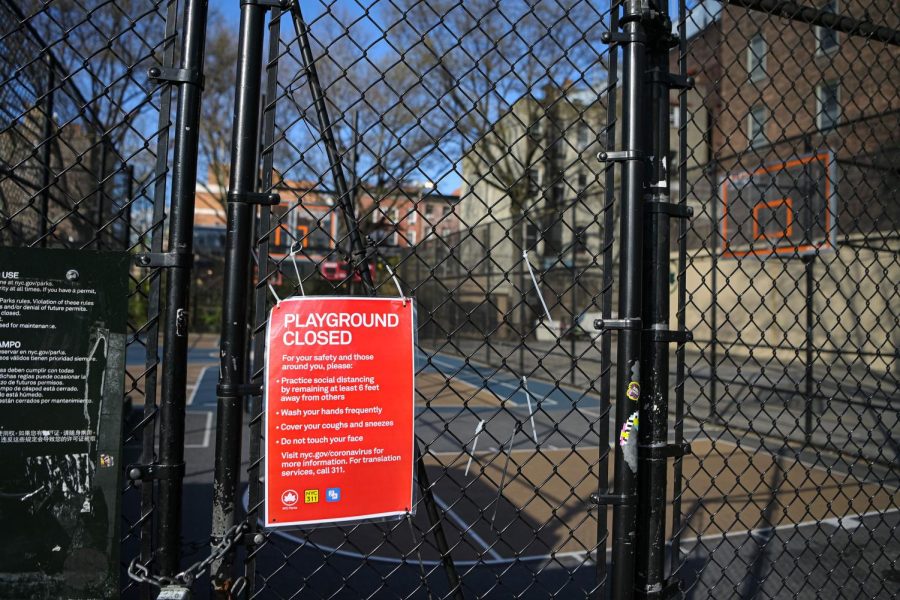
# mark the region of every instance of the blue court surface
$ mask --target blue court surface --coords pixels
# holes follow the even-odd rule
[[[489,397],[491,404],[475,403],[469,404],[469,410],[494,412],[499,408],[529,411],[529,400],[532,411],[537,412],[539,408],[545,411],[563,410],[568,412],[573,406],[590,409],[599,407],[600,400],[598,395],[532,378],[527,379],[527,384],[509,370],[490,367],[447,354],[428,354],[417,351],[417,378],[437,375],[448,383],[461,382],[466,386],[455,386],[454,390],[464,390],[462,394],[449,391],[440,395],[442,401],[427,407],[420,402],[434,400],[419,393],[420,404],[416,407],[418,411],[456,411],[468,396],[478,394],[482,398]],[[203,369],[188,394],[188,410],[205,410],[216,406],[217,366],[213,365]],[[452,399],[448,404],[447,397]]]

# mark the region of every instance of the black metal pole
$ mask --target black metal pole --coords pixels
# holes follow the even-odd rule
[[[239,45],[227,210],[227,228],[225,252],[225,266],[220,343],[220,370],[217,391],[217,410],[212,522],[212,544],[217,544],[235,523],[238,508],[237,493],[240,477],[242,402],[246,392],[242,387],[245,375],[246,326],[254,205],[252,204],[258,180],[259,115],[265,18],[267,7],[260,3],[244,2],[241,6]],[[217,597],[226,598],[231,585],[233,552],[212,563],[211,572],[212,586]]]
[[[629,382],[641,380],[641,337],[640,324],[641,306],[642,206],[645,180],[644,145],[644,129],[647,119],[643,111],[646,36],[642,20],[644,4],[641,0],[625,0],[620,24],[628,40],[622,43],[623,63],[623,117],[622,144],[625,155],[620,212],[620,239],[618,316],[630,324],[618,334],[615,404],[615,432],[626,432],[626,424],[637,416],[637,405],[626,396]],[[615,445],[614,493],[620,500],[613,505],[613,538],[611,580],[611,599],[630,600],[633,596],[636,522],[637,446],[630,441],[623,443],[621,433]]]
[[[168,252],[179,258],[168,271],[163,346],[163,365],[159,414],[160,430],[158,463],[167,470],[159,482],[157,503],[158,517],[157,523],[159,567],[163,576],[171,577],[179,571],[182,497],[184,468],[184,446],[189,295],[190,288],[194,206],[200,119],[201,81],[205,41],[207,6],[206,0],[189,0],[184,4],[181,68],[197,73],[196,77],[179,84],[176,110]]]
[[[661,335],[668,332],[670,312],[669,299],[670,225],[670,184],[666,158],[670,150],[669,119],[670,104],[669,55],[671,29],[666,2],[660,2],[656,7],[659,16],[648,23],[647,34],[649,87],[644,98],[645,112],[649,117],[650,126],[646,131],[646,148],[651,158],[643,244],[643,288],[642,326],[647,333],[641,345],[640,387],[627,395],[639,405],[638,450],[638,520],[635,568],[635,589],[639,598],[648,598],[665,590],[665,560],[667,464],[669,373],[669,339]]]
[[[351,245],[351,254],[355,255],[354,263],[369,294],[374,296],[376,291],[370,268],[365,245],[360,232],[352,196],[347,186],[343,171],[342,158],[338,150],[323,90],[320,83],[316,66],[309,39],[308,28],[303,18],[299,2],[295,1],[291,6],[291,12],[301,51],[301,55],[312,94],[322,140],[325,146],[340,206]],[[418,483],[423,493],[423,499],[450,586],[450,593],[458,600],[463,598],[461,584],[443,528],[442,520],[433,496],[423,457],[417,443],[415,448]]]
[[[342,166],[342,158],[338,149],[323,90],[319,78],[309,38],[308,28],[303,18],[299,0],[291,4],[291,12],[304,66],[312,94],[314,106],[319,128],[329,161],[335,188],[351,246],[351,254],[355,255],[354,266],[358,271],[365,287],[372,294],[376,293],[366,252],[366,246],[361,236],[355,216],[355,207],[347,185]]]
[[[577,254],[577,247],[579,243],[579,238],[577,226],[577,213],[579,201],[577,199],[573,206],[572,223],[572,233],[573,237],[571,255],[571,283],[572,287],[571,296],[571,306],[570,341],[570,383],[573,387],[576,383],[576,372],[578,362],[576,358],[576,353],[577,349],[576,342],[576,319],[578,315],[577,294],[578,279],[578,274],[576,266]],[[579,190],[579,194],[584,193],[584,190]]]
[[[53,145],[55,73],[51,62],[48,56],[46,63],[48,72],[47,79],[47,91],[44,104],[44,115],[42,131],[41,163],[42,169],[41,180],[39,238],[41,247],[46,247],[48,231],[51,170],[51,150]]]
[[[134,168],[132,164],[125,166],[125,173],[127,178],[126,189],[126,195],[125,218],[123,240],[123,250],[127,252],[130,248],[131,235],[133,216],[134,192]]]
[[[804,427],[805,443],[809,444],[811,440],[813,424],[813,404],[814,372],[813,368],[814,352],[814,308],[813,304],[814,286],[814,269],[815,255],[804,256],[805,282],[805,307],[806,317],[804,395],[805,411]]]
[[[718,383],[717,378],[718,356],[718,344],[717,340],[718,330],[718,262],[720,243],[719,205],[720,201],[719,192],[717,163],[713,162],[710,176],[714,190],[711,202],[712,246],[710,250],[710,292],[711,296],[710,311],[710,343],[709,354],[710,376],[709,409],[709,420],[714,423],[720,421],[717,404],[718,400]]]

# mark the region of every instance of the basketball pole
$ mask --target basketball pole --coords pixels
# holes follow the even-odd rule
[[[805,356],[804,389],[804,400],[805,404],[804,413],[805,420],[804,425],[804,434],[806,446],[810,444],[812,432],[812,406],[814,367],[813,369],[814,338],[813,334],[814,314],[814,267],[816,254],[803,256],[805,275],[805,301],[806,323]]]

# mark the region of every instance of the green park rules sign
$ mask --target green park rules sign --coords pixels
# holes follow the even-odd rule
[[[54,249],[0,248],[0,523],[2,527],[0,550],[0,598],[110,598],[118,595],[118,532],[122,445],[121,433],[125,356],[129,258],[128,254]]]

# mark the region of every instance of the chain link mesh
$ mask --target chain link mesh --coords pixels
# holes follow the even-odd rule
[[[0,170],[0,245],[141,252],[162,251],[169,148],[170,86],[149,80],[146,69],[155,65],[172,66],[174,55],[176,2],[129,0],[113,3],[98,1],[81,2],[0,2]],[[132,269],[130,286],[125,411],[124,453],[121,465],[154,462],[158,367],[157,348],[160,282],[160,270]],[[127,483],[122,491],[121,557],[124,567],[133,556],[148,564],[152,562],[153,487]],[[134,583],[122,576],[123,595],[134,593]]]
[[[390,523],[257,533],[263,502],[263,408],[259,395],[251,397],[243,435],[249,440],[239,506],[246,529],[237,574],[247,598],[416,597],[607,597],[612,511],[589,500],[612,489],[611,390],[615,390],[613,334],[594,329],[596,319],[617,319],[621,168],[596,156],[621,149],[621,48],[602,35],[617,30],[620,5],[603,0],[374,0],[301,3],[315,63],[378,294],[403,294],[415,297],[419,315],[416,432],[431,495],[419,493],[415,517]],[[670,260],[671,329],[691,331],[693,340],[677,344],[670,363],[672,443],[691,442],[692,455],[670,459],[666,521],[670,578],[687,598],[895,598],[900,588],[898,521],[898,286],[900,282],[900,64],[898,7],[889,0],[833,0],[822,3],[680,1],[667,7],[680,40],[670,53],[670,72],[693,78],[693,86],[670,94],[670,201],[691,207],[693,218],[673,220]],[[0,245],[163,252],[171,147],[172,85],[146,77],[148,67],[176,65],[179,7],[175,0],[0,2]],[[287,7],[267,7],[259,190],[280,194],[280,206],[256,208],[250,381],[262,380],[266,314],[278,295],[365,294],[320,129],[293,16]],[[210,19],[200,140],[201,170],[195,209],[192,332],[216,331],[221,315],[233,78],[237,55],[235,27]],[[134,268],[131,285],[125,446],[128,462],[155,462],[161,271]],[[122,577],[123,595],[152,597],[155,485],[127,483],[123,492],[122,562],[141,565],[141,585]],[[203,557],[204,543],[189,539],[184,554]],[[424,503],[433,497],[440,519],[432,523]],[[461,586],[447,582],[451,557]],[[186,509],[206,520],[208,504]]]

